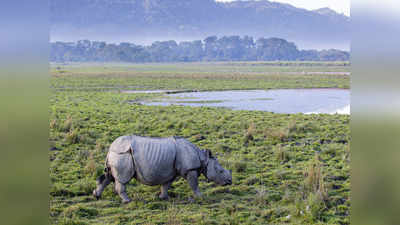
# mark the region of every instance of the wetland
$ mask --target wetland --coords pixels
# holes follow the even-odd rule
[[[303,112],[314,111],[332,101],[332,110],[348,104],[346,99],[349,94],[350,80],[348,63],[280,62],[242,62],[232,63],[215,63],[149,64],[51,64],[50,131],[49,139],[50,181],[50,212],[49,219],[51,224],[350,224],[350,115],[321,113],[314,114],[290,113],[292,105],[300,104],[292,99],[301,99],[302,93],[308,97],[303,101],[315,102],[316,108],[304,108]],[[108,147],[115,138],[128,134],[164,137],[181,135],[203,149],[211,149],[218,157],[223,166],[233,171],[233,186],[216,186],[200,177],[200,187],[204,197],[191,202],[192,193],[186,182],[182,179],[175,182],[170,191],[171,198],[166,202],[157,198],[159,186],[144,186],[133,180],[127,185],[127,193],[134,200],[124,206],[109,186],[100,200],[96,200],[90,195],[96,184],[96,178],[103,173],[105,159]],[[217,105],[237,102],[241,98],[240,106],[260,102],[260,105],[277,104],[275,108],[280,109],[277,99],[288,102],[284,111],[254,110]],[[149,105],[131,103],[155,102],[166,97],[165,90],[173,92],[177,90],[195,90],[199,92],[166,94],[183,104]],[[228,91],[228,95],[209,96],[208,91]],[[319,92],[313,97],[307,96],[312,87]],[[324,74],[296,73],[321,71],[334,73]],[[284,90],[285,95],[274,95]],[[331,90],[337,90],[336,94],[331,95]],[[203,107],[188,107],[193,104]],[[123,93],[127,89],[133,93]]]

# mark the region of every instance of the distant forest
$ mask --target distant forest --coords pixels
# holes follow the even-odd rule
[[[50,61],[55,62],[187,62],[210,61],[312,61],[348,61],[350,57],[349,52],[334,49],[326,50],[299,50],[295,44],[279,38],[260,38],[255,41],[252,37],[246,36],[242,37],[238,36],[224,36],[220,38],[216,36],[210,36],[203,40],[177,42],[173,40],[169,41],[157,41],[148,46],[138,45],[131,43],[121,43],[117,44],[95,41],[83,40],[76,42],[55,42],[51,43]]]

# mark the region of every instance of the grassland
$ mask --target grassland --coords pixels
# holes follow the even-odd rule
[[[169,106],[165,107],[130,104],[139,99],[159,97],[160,94],[134,94],[120,93],[126,89],[185,89],[208,90],[331,87],[349,88],[349,77],[342,75],[289,75],[284,73],[299,70],[311,71],[319,67],[318,71],[348,71],[348,65],[292,65],[261,64],[262,69],[250,64],[206,63],[202,64],[118,65],[53,65],[51,82],[52,90],[50,114],[50,224],[349,224],[350,198],[350,184],[349,115],[327,115],[279,114],[251,111],[235,111],[221,108]],[[122,206],[119,199],[113,192],[111,187],[107,188],[101,200],[95,201],[90,194],[95,186],[95,178],[102,173],[105,156],[109,145],[116,137],[126,134],[134,134],[150,136],[183,136],[202,148],[207,148],[218,154],[223,164],[233,171],[233,186],[220,187],[201,179],[200,187],[205,197],[194,202],[189,201],[192,194],[186,182],[182,179],[174,183],[170,192],[172,197],[169,201],[161,201],[157,197],[160,188],[141,185],[133,179],[128,186],[128,194],[135,201]]]
[[[295,88],[313,88],[317,87],[330,88],[349,88],[349,76],[339,74],[345,72],[349,72],[349,65],[345,63],[316,63],[315,65],[311,63],[305,63],[298,66],[287,63],[290,66],[276,66],[277,63],[271,65],[258,62],[254,64],[246,62],[244,63],[215,63],[205,64],[206,63],[159,64],[89,64],[54,65],[51,70],[53,75],[52,84],[53,88],[59,90],[74,89],[94,90],[127,89],[185,89],[208,90],[256,89]],[[316,73],[321,72],[321,74],[317,74],[307,75],[308,72]],[[329,72],[334,74],[323,74]]]

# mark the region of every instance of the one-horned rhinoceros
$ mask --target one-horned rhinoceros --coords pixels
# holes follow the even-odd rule
[[[161,194],[158,196],[162,199],[168,199],[168,190],[174,180],[178,177],[182,177],[187,180],[196,197],[202,196],[198,186],[198,177],[202,174],[209,180],[213,181],[219,185],[228,185],[232,184],[232,173],[221,166],[218,161],[217,158],[213,157],[210,150],[202,150],[184,138],[178,137],[159,138],[145,137],[131,135],[118,137],[111,145],[106,158],[105,167],[105,174],[101,175],[97,180],[97,188],[93,191],[93,195],[99,199],[105,187],[111,182],[115,181],[115,190],[121,198],[123,203],[127,203],[131,201],[127,194],[125,185],[134,177],[140,182],[147,185],[161,185]]]

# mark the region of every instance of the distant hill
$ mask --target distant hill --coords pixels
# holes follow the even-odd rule
[[[138,45],[126,42],[118,44],[85,40],[70,43],[64,42],[59,42],[51,43],[50,61],[57,62],[66,62],[70,61],[83,62],[185,62],[214,61],[323,61],[349,61],[349,52],[332,49],[319,51],[315,50],[299,50],[295,44],[279,38],[260,38],[256,40],[248,36],[224,36],[220,38],[216,36],[210,36],[203,40],[187,41],[177,43],[175,40],[165,41],[158,41],[146,46]]]
[[[254,37],[279,37],[295,42],[302,48],[335,48],[348,49],[350,37],[350,21],[348,17],[327,8],[311,11],[294,7],[288,4],[276,3],[265,0],[255,1],[236,1],[227,3],[217,2],[213,0],[67,0],[50,0],[51,40],[77,41],[82,39],[99,40],[105,40],[111,42],[128,41],[147,44],[157,40],[186,40],[203,39],[208,36],[215,35],[221,36],[226,35],[250,35]]]

